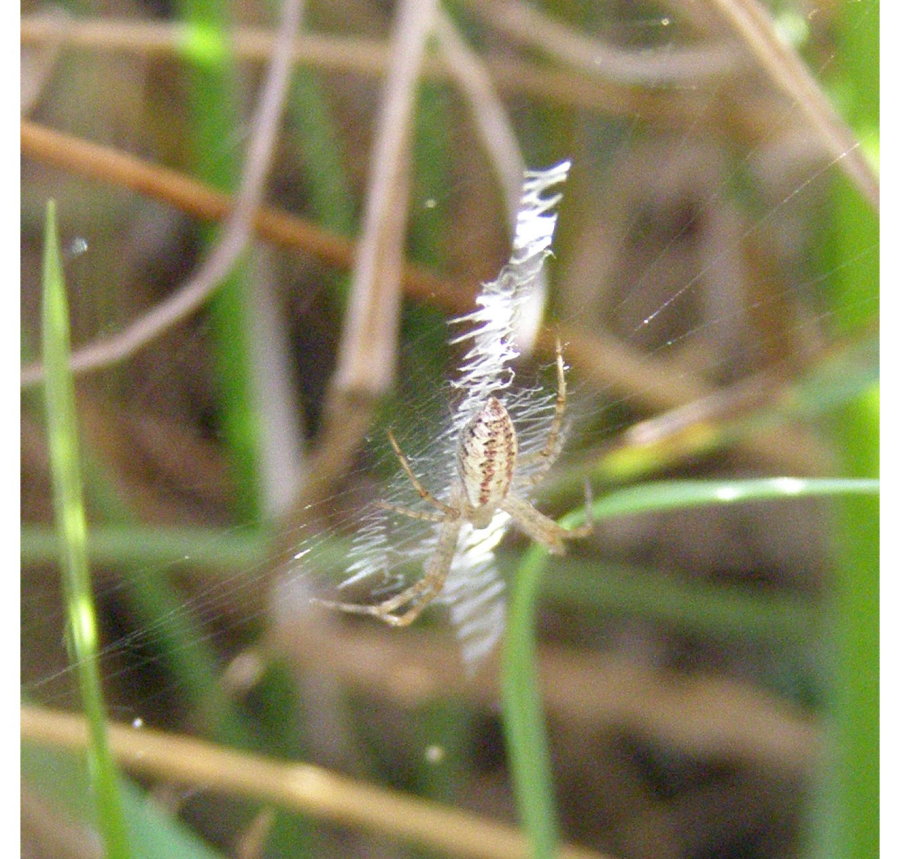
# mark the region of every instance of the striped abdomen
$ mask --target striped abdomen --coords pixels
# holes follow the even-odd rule
[[[472,523],[476,527],[485,527],[490,521],[496,508],[501,504],[509,492],[515,466],[517,451],[517,439],[512,421],[506,409],[498,399],[491,397],[484,406],[462,430],[459,441],[458,466],[466,497],[474,515],[470,516]],[[479,508],[484,508],[482,515],[478,515]]]

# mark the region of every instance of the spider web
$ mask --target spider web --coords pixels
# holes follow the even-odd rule
[[[553,399],[536,389],[515,390],[515,363],[522,351],[518,336],[526,310],[532,305],[545,259],[549,254],[557,217],[555,209],[562,195],[547,195],[547,191],[566,180],[571,163],[563,162],[544,171],[528,171],[525,176],[510,260],[495,280],[484,284],[476,299],[478,310],[450,322],[468,329],[449,342],[470,346],[451,385],[463,395],[453,412],[449,428],[431,449],[416,460],[425,469],[417,474],[427,484],[445,487],[435,492],[437,498],[448,504],[451,485],[457,480],[458,435],[492,395],[502,399],[517,426],[521,423],[520,456],[539,450],[550,423],[546,416]],[[467,522],[461,530],[447,580],[438,602],[448,605],[467,668],[474,669],[496,644],[504,629],[504,584],[496,568],[494,552],[511,522],[508,514],[499,509],[485,528],[476,530]],[[349,552],[348,577],[340,587],[349,588],[368,579],[379,579],[384,583],[372,592],[375,597],[389,591],[393,582],[390,571],[396,563],[423,565],[435,550],[441,525],[436,523],[425,537],[402,535],[390,523],[397,515],[373,505],[363,516],[363,522]],[[524,496],[536,464],[517,470],[511,489]],[[387,498],[391,504],[401,488],[395,482]]]
[[[858,293],[831,300],[841,281],[861,271],[877,249],[862,239],[841,262],[814,270],[806,262],[823,248],[805,245],[806,229],[841,167],[790,120],[797,104],[777,97],[768,113],[755,113],[754,138],[709,142],[702,118],[662,117],[669,131],[657,138],[646,131],[646,115],[669,102],[687,111],[701,102],[716,106],[726,87],[712,76],[651,85],[652,104],[637,99],[599,107],[585,102],[572,131],[573,148],[546,141],[533,150],[554,152],[552,157],[529,155],[530,164],[550,163],[577,150],[555,241],[554,287],[563,284],[555,316],[592,325],[602,315],[617,339],[665,365],[672,356],[676,379],[692,376],[700,365],[705,376],[718,380],[732,378],[772,347],[774,326],[755,337],[751,316],[760,309],[782,317],[777,329],[797,342],[779,366],[789,367],[795,353],[820,347],[835,311],[869,304],[873,297]],[[467,375],[465,359],[448,384],[411,406],[396,434],[415,472],[439,498],[453,482],[458,429],[490,392],[502,391],[525,453],[540,447],[552,417],[552,381],[543,386],[511,370],[518,350],[511,338],[492,331],[503,358],[479,343],[474,333],[521,306],[502,297],[510,276],[509,268],[487,284],[481,308],[454,326],[451,337],[474,354]],[[173,619],[190,615],[215,625],[209,639],[223,641],[266,618],[276,625],[301,625],[310,610],[308,598],[335,580],[324,571],[330,540],[318,523],[300,528],[294,537],[298,561],[259,608],[261,563],[202,578],[176,608],[125,633],[114,627],[103,657],[106,679],[128,676],[155,659],[150,646]],[[343,490],[337,490],[322,506],[339,510],[331,524],[352,534],[350,551],[341,557],[345,593],[375,601],[417,578],[437,539],[435,525],[391,515],[368,504],[361,513]],[[494,551],[510,525],[500,514],[486,530],[462,533],[443,601],[461,640],[465,662],[475,664],[493,647],[502,631],[503,581],[495,574]],[[722,35],[714,29],[694,29],[688,11],[679,18],[648,3],[598,7],[585,31],[644,54],[650,66]],[[128,385],[140,412],[169,409],[172,400],[192,398],[197,356],[207,348],[203,323],[180,332],[166,344],[165,361],[139,358]],[[82,266],[72,282],[76,312],[104,327],[115,327],[88,276],[113,283],[119,252],[105,226],[88,221],[88,208],[73,213],[68,232],[86,235],[98,261],[96,275]],[[570,389],[570,411],[592,411],[607,420],[595,434],[608,438],[631,424],[635,414],[664,410],[662,405],[648,405],[627,385],[616,380],[591,384],[591,400]],[[380,436],[372,435],[369,456],[351,468],[351,479],[363,480],[380,465],[395,472],[371,490],[371,498],[425,509]],[[557,197],[534,175],[538,238],[515,247],[511,267],[542,266],[548,250]],[[424,219],[456,198],[486,200],[484,174],[474,178],[459,174],[448,187],[419,187],[412,197],[417,216]],[[24,640],[59,640],[62,626],[60,607],[36,587],[22,588],[29,611]],[[104,578],[98,587],[102,602],[124,602],[131,583],[175,574],[185,559],[145,562],[121,579]],[[779,21],[800,42],[831,9],[826,3],[780,5]],[[768,253],[782,267],[758,293],[739,294],[753,279],[734,279],[742,255]],[[39,678],[29,691],[53,701],[53,681],[69,674],[45,669],[37,656],[28,676]],[[515,121],[525,132],[540,125],[540,113],[510,97]],[[807,41],[813,71],[824,77],[836,56],[832,48],[820,53]],[[303,295],[292,308],[302,327],[313,314],[315,295]],[[735,187],[750,185],[745,212],[729,200]],[[434,427],[427,444],[413,431],[412,423]],[[154,210],[133,226],[134,237],[159,214]],[[145,704],[164,692],[165,684],[142,693]],[[304,385],[322,369],[303,364]],[[115,394],[121,383],[99,379],[98,386]],[[174,494],[163,475],[156,480],[161,494]],[[41,498],[41,487],[26,491],[25,503]],[[102,99],[88,97],[77,104],[102,107]],[[185,553],[190,559],[204,556],[199,544]],[[727,90],[752,102],[756,92]],[[355,127],[349,123],[339,129],[353,140]],[[517,327],[517,319],[505,319],[503,332]],[[590,291],[605,293],[596,309]],[[300,445],[297,437],[273,446]],[[579,276],[578,266],[590,267],[590,276]],[[232,138],[221,143],[223,149],[238,145]],[[749,245],[762,238],[764,252]],[[23,301],[27,313],[33,289]]]

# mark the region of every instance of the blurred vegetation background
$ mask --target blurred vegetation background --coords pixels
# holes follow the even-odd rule
[[[541,490],[540,507],[554,517],[582,505],[586,478],[597,498],[644,480],[709,480],[723,503],[683,510],[642,509],[599,522],[595,534],[546,566],[535,628],[559,832],[571,855],[676,858],[877,855],[877,501],[831,493],[726,505],[743,477],[877,477],[878,190],[878,3],[829,0],[669,2],[308,2],[296,37],[276,0],[22,3],[22,669],[27,741],[23,753],[23,856],[99,856],[85,773],[56,710],[82,711],[66,649],[41,371],[42,260],[47,199],[56,199],[71,323],[91,572],[102,638],[100,664],[109,719],[135,727],[113,738],[130,762],[121,787],[133,856],[309,856],[524,855],[514,833],[523,797],[511,786],[496,658],[468,679],[442,611],[430,610],[409,631],[312,610],[292,558],[315,535],[323,580],[339,581],[354,514],[386,478],[385,428],[398,423],[422,444],[447,413],[453,354],[445,319],[470,309],[479,282],[495,278],[509,254],[509,197],[522,168],[573,159],[560,210],[544,327],[526,376],[549,364],[557,332],[565,343],[574,427],[564,460]],[[291,78],[275,111],[260,109],[262,91],[273,92],[279,32]],[[503,573],[514,583],[527,544],[512,534],[499,551]],[[309,763],[346,777],[332,784],[321,770],[265,769],[270,761]],[[152,728],[171,732],[156,751],[139,745]],[[378,124],[390,92],[401,120]],[[267,122],[277,132],[270,158],[259,145]]]

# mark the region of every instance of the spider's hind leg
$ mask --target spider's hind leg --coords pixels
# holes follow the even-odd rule
[[[380,603],[372,605],[347,603],[314,598],[312,602],[330,608],[353,614],[371,615],[391,626],[402,627],[411,624],[421,612],[440,592],[443,582],[434,582],[432,577],[426,576],[396,595]],[[414,603],[409,608],[399,614],[392,613],[410,603]]]
[[[424,577],[394,596],[374,605],[356,604],[325,600],[313,599],[315,603],[348,613],[370,615],[393,627],[403,627],[412,623],[419,615],[442,591],[453,560],[461,524],[458,519],[444,518],[434,553],[426,564]],[[393,612],[407,607],[397,615]]]

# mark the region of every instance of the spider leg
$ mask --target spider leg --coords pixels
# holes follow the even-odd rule
[[[576,528],[569,529],[565,528],[538,510],[528,501],[510,493],[501,506],[512,518],[515,525],[534,541],[544,546],[553,554],[564,554],[565,550],[564,541],[588,536],[593,531],[593,521]]]
[[[374,605],[356,604],[316,599],[312,601],[321,605],[348,613],[371,615],[394,627],[403,627],[412,623],[430,602],[441,593],[452,563],[461,524],[457,519],[445,519],[434,553],[426,564],[424,576],[408,588],[380,603]],[[398,614],[394,612],[408,605],[406,610]]]
[[[406,611],[400,614],[392,614],[388,613],[401,606],[386,607],[383,602],[379,607],[379,611],[374,615],[393,627],[402,627],[410,625],[429,604],[438,596],[442,589],[452,560],[452,556],[446,561],[446,569],[443,574],[429,573],[398,596],[403,597],[401,605],[412,603]]]
[[[440,522],[448,518],[447,515],[416,510],[380,500],[374,502],[376,506],[382,509],[394,512],[409,518],[433,522]]]
[[[565,369],[563,360],[561,343],[557,337],[556,347],[557,393],[556,397],[554,417],[544,445],[540,450],[519,458],[519,464],[527,466],[536,462],[540,464],[535,472],[528,477],[528,482],[533,485],[539,481],[560,455],[563,442],[563,422],[567,403]]]
[[[459,510],[439,500],[427,489],[422,484],[412,470],[408,460],[399,445],[391,430],[388,430],[388,438],[402,468],[418,493],[424,500],[441,510],[446,514],[456,517],[459,517]]]
[[[405,626],[412,622],[430,601],[436,596],[438,592],[428,593],[431,583],[424,578],[390,599],[376,605],[356,604],[325,600],[314,598],[311,602],[347,613],[369,615],[376,617],[391,626]],[[418,595],[423,595],[421,599],[406,612],[399,615],[390,613],[415,599]]]

